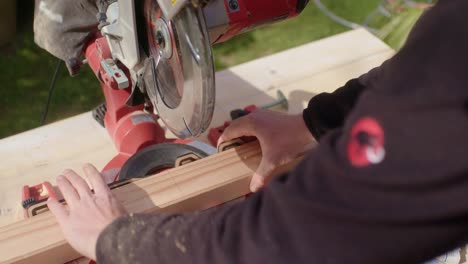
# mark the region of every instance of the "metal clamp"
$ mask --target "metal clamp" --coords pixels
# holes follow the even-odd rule
[[[101,66],[108,76],[114,79],[118,85],[118,89],[123,89],[128,88],[130,84],[129,80],[124,72],[111,60],[102,60],[101,62]]]

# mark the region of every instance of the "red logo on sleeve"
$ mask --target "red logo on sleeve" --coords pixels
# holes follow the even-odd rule
[[[347,146],[347,152],[348,158],[353,166],[358,167],[364,167],[373,164],[377,164],[383,161],[385,157],[384,138],[384,131],[377,121],[371,117],[365,117],[358,120],[351,129],[350,139]]]

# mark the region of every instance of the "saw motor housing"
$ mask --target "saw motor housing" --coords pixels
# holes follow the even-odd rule
[[[203,14],[205,18],[207,31],[208,31],[211,45],[223,42],[232,38],[237,35],[257,28],[264,25],[270,24],[296,16],[302,12],[309,0],[278,0],[274,1],[268,0],[210,0],[207,5],[203,7]],[[108,25],[101,29],[101,33],[105,36],[108,41],[113,58],[118,60],[126,66],[129,70],[138,71],[137,64],[141,63],[145,56],[141,56],[139,44],[145,40],[139,39],[138,30],[144,30],[137,28],[137,16],[142,14],[136,8],[135,1],[119,0],[109,5],[106,13]],[[161,7],[169,6],[167,2],[175,2],[172,0],[146,0],[149,1],[157,1]],[[187,0],[175,1],[178,8],[173,8],[178,10],[185,5],[190,5]],[[176,14],[171,14],[167,16],[173,17]],[[172,9],[165,12],[174,12]]]

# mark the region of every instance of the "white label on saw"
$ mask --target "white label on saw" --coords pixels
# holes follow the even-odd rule
[[[142,123],[153,123],[155,124],[156,122],[151,115],[145,114],[141,115],[137,115],[131,116],[131,120],[134,125],[136,125]]]

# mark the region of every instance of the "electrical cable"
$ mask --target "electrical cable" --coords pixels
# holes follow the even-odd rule
[[[61,68],[62,60],[59,59],[57,65],[52,79],[50,84],[49,89],[47,101],[45,107],[40,125],[44,125],[47,117],[51,101],[51,100],[57,79],[59,73]]]
[[[338,23],[344,26],[354,29],[360,28],[362,27],[361,25],[347,20],[337,15],[331,11],[319,0],[314,0],[315,5],[326,15],[333,20]]]
[[[315,5],[327,16],[331,19],[337,23],[349,28],[354,29],[360,28],[364,28],[369,31],[375,34],[376,32],[377,34],[378,30],[367,26],[368,25],[362,24],[358,24],[345,19],[337,15],[331,11],[319,0],[314,0]]]
[[[384,7],[385,3],[389,0],[382,0],[377,9],[368,15],[363,24],[354,23],[339,16],[334,13],[329,9],[319,0],[314,0],[315,5],[327,16],[335,22],[351,29],[362,28],[362,27],[375,34],[379,31],[374,28],[368,26],[370,20],[378,13],[385,15],[386,17],[391,16],[389,11]],[[408,0],[404,0],[404,3],[409,6],[419,3],[416,1]],[[426,0],[425,3],[431,4],[435,1],[432,0]]]

